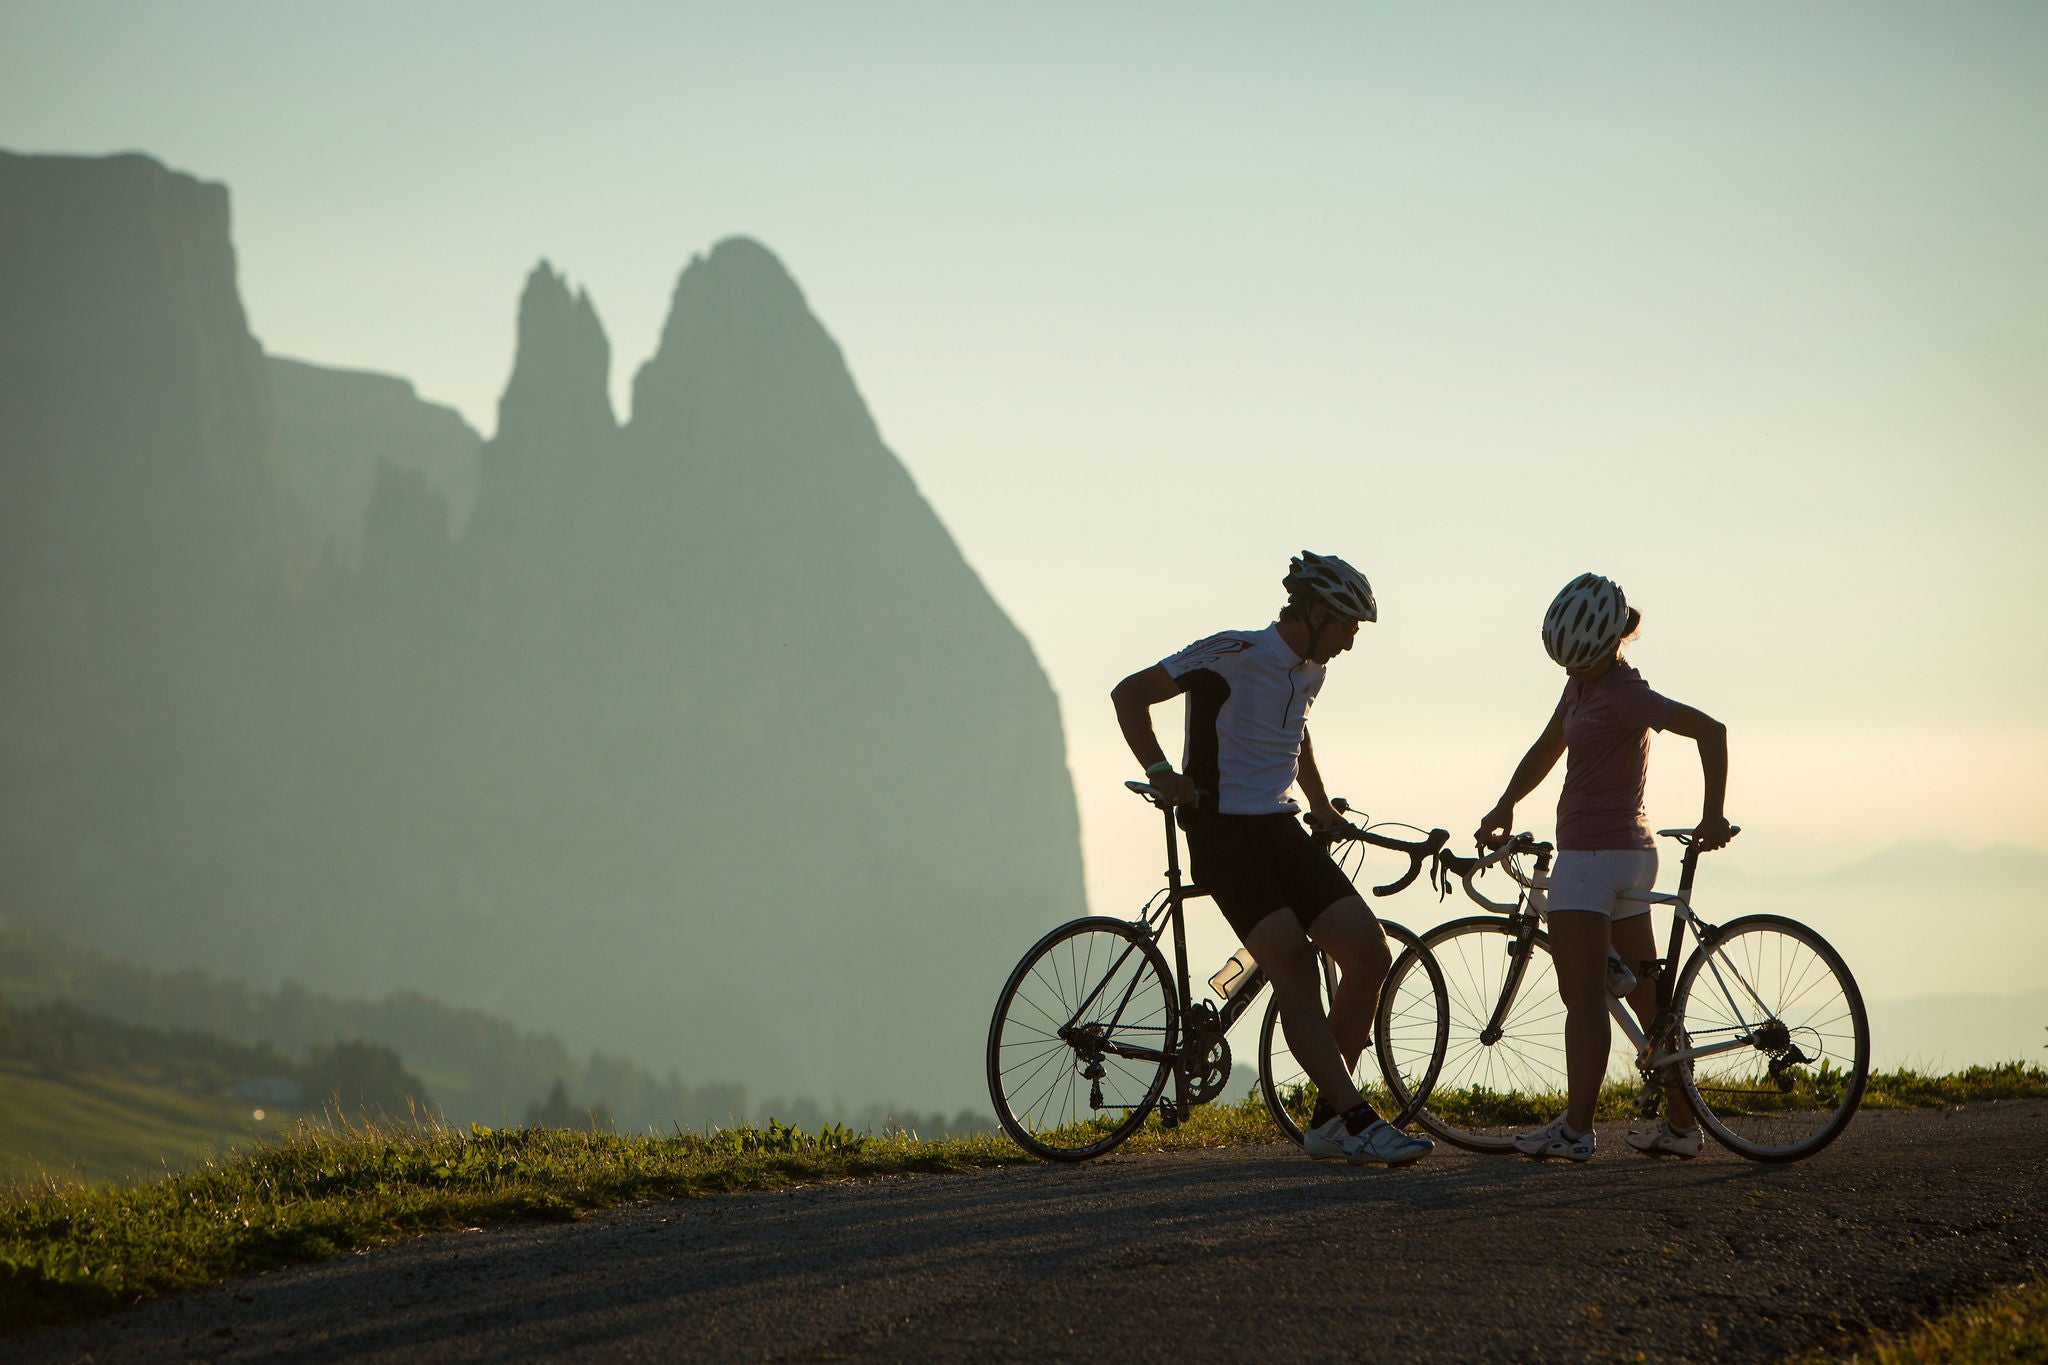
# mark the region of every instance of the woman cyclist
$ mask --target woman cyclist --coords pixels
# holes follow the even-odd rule
[[[1723,810],[1727,771],[1726,731],[1721,722],[1655,692],[1618,651],[1641,623],[1618,584],[1586,572],[1560,590],[1545,615],[1541,635],[1550,656],[1569,677],[1547,726],[1520,762],[1498,804],[1483,817],[1475,836],[1485,848],[1503,843],[1512,828],[1515,805],[1542,782],[1562,755],[1568,762],[1557,812],[1557,857],[1550,877],[1548,929],[1551,953],[1566,1014],[1567,1110],[1550,1124],[1515,1138],[1516,1148],[1529,1157],[1587,1161],[1597,1149],[1592,1120],[1611,1049],[1606,974],[1610,946],[1635,968],[1638,984],[1627,999],[1647,1029],[1657,1010],[1653,963],[1657,953],[1645,902],[1616,902],[1621,891],[1653,889],[1659,858],[1642,810],[1651,729],[1665,730],[1696,741],[1705,780],[1704,809],[1694,836],[1703,850],[1723,847],[1731,835]],[[1697,1157],[1704,1146],[1692,1112],[1676,1085],[1670,1085],[1665,1118],[1653,1128],[1628,1134],[1629,1145],[1652,1155]]]

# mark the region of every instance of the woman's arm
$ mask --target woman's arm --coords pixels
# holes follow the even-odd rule
[[[1506,789],[1494,808],[1483,817],[1474,838],[1483,847],[1492,847],[1504,842],[1512,830],[1513,814],[1516,804],[1543,782],[1566,749],[1561,713],[1554,713],[1548,724],[1518,765]]]
[[[1730,839],[1731,833],[1724,811],[1727,771],[1726,726],[1692,707],[1679,704],[1667,719],[1663,728],[1668,732],[1694,739],[1698,747],[1704,779],[1703,814],[1694,834],[1697,847],[1709,851],[1723,847]]]

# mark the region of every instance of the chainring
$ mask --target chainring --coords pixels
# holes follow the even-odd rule
[[[1181,1063],[1186,1079],[1186,1099],[1191,1106],[1207,1103],[1222,1094],[1228,1082],[1232,1064],[1231,1050],[1219,1020],[1198,1016],[1184,1020],[1186,1036],[1181,1052]]]

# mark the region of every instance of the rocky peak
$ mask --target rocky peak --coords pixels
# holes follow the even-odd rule
[[[742,420],[752,443],[773,445],[778,431],[810,449],[817,434],[833,430],[873,436],[873,423],[853,384],[840,349],[813,315],[800,289],[776,255],[751,239],[736,237],[719,242],[709,254],[694,257],[679,277],[657,354],[635,376],[632,420],[634,428],[686,436],[701,425],[708,407]],[[727,433],[707,431],[699,433],[714,440]]]
[[[488,558],[500,544],[530,540],[566,523],[571,503],[591,497],[602,482],[602,464],[618,432],[608,393],[610,346],[587,292],[571,293],[566,279],[543,259],[529,275],[519,304],[517,348],[512,376],[500,402],[498,433],[484,450],[471,541]]]
[[[519,303],[517,348],[512,376],[500,403],[498,436],[559,438],[610,432],[616,426],[609,395],[610,345],[586,290],[571,294],[566,278],[543,259],[529,275]]]

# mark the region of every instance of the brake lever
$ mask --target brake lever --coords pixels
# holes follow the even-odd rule
[[[1420,873],[1425,860],[1432,860],[1448,841],[1449,831],[1439,828],[1431,830],[1424,847],[1410,852],[1410,866],[1406,874],[1393,882],[1373,888],[1373,895],[1384,897],[1396,894],[1414,882]]]

